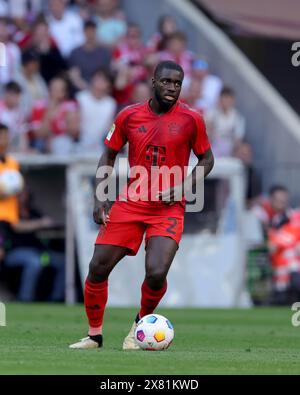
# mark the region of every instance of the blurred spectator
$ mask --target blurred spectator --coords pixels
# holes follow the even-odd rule
[[[1,187],[0,194],[0,255],[4,261],[6,267],[13,267],[18,266],[23,268],[18,298],[23,301],[33,300],[37,281],[44,264],[50,264],[57,269],[53,291],[51,295],[51,300],[62,300],[64,296],[64,260],[63,255],[47,249],[34,237],[33,232],[38,229],[53,226],[53,221],[47,217],[40,217],[37,220],[37,214],[29,210],[27,204],[29,203],[28,194],[12,194],[7,197]],[[12,170],[19,171],[19,164],[13,157],[7,154],[9,146],[9,132],[7,126],[0,124],[0,174],[8,170]]]
[[[185,87],[185,81],[189,81],[189,77],[191,72],[191,67],[194,56],[193,52],[189,51],[187,48],[187,40],[185,34],[182,32],[177,31],[166,36],[165,45],[165,49],[160,52],[144,54],[144,64],[147,69],[147,74],[152,74],[158,62],[164,60],[172,60],[181,65],[185,73],[185,77],[183,83]],[[115,86],[117,90],[116,95],[118,103],[124,105],[128,104],[124,100],[120,100],[119,97],[120,93],[126,92],[127,97],[132,95],[134,84],[134,80],[132,77],[133,71],[124,67],[120,71],[115,82]]]
[[[39,71],[40,67],[39,56],[35,51],[27,51],[22,54],[22,72],[17,80],[20,85],[22,89],[22,100],[21,105],[27,117],[31,115],[33,103],[39,100],[46,99],[48,95],[48,91],[47,86]]]
[[[33,33],[28,45],[29,46],[38,53],[40,62],[40,71],[42,76],[47,83],[53,78],[64,70],[66,69],[66,64],[61,54],[54,41],[50,35],[48,26],[46,22],[43,18],[39,18],[36,22],[33,28]]]
[[[83,21],[88,21],[90,18],[93,11],[92,6],[94,2],[94,0],[71,0],[70,2],[69,0],[71,10],[78,14]]]
[[[261,198],[259,202],[254,206],[252,210],[263,226],[265,233],[267,233],[268,228],[272,227],[276,228],[281,226],[281,224],[285,223],[287,219],[290,212],[289,205],[289,194],[287,188],[281,185],[275,185],[270,188],[268,199]]]
[[[261,178],[256,170],[254,166],[253,159],[253,153],[252,148],[250,144],[244,141],[243,141],[236,145],[233,153],[234,157],[235,157],[241,160],[244,166],[245,171],[246,183],[246,197],[248,205],[251,206],[255,201],[261,194]]]
[[[21,98],[22,90],[19,84],[13,81],[11,81],[5,85],[4,90],[4,94],[2,99],[0,99],[0,122],[5,124],[9,129],[10,146],[10,150],[16,152],[21,151],[25,151],[27,147],[26,131],[25,118],[25,114],[24,110],[21,105]]]
[[[53,227],[54,223],[49,217],[42,217],[29,207],[29,196],[26,190],[22,194],[16,193],[6,196],[1,188],[0,195],[0,256],[4,261],[6,267],[13,267],[18,266],[23,268],[22,272],[21,283],[18,296],[19,300],[26,301],[33,300],[37,281],[42,268],[46,265],[50,265],[56,268],[56,275],[53,290],[50,298],[55,301],[62,300],[64,296],[64,255],[45,248],[35,236],[34,233],[37,229]],[[0,123],[0,174],[8,170],[12,170],[19,171],[19,164],[13,157],[7,154],[9,146],[9,133],[8,128],[4,125]]]
[[[252,209],[263,225],[265,232],[271,260],[273,275],[272,281],[273,287],[272,303],[277,304],[288,304],[298,300],[300,293],[300,210],[292,210],[289,206],[289,191],[283,186],[279,185],[275,185],[270,188],[269,195],[269,199],[263,200]]]
[[[0,0],[0,15],[9,17],[15,20],[24,20],[26,19],[31,20],[42,11],[43,7],[43,0]]]
[[[131,23],[128,27],[126,36],[116,48],[113,53],[113,59],[112,68],[115,75],[114,84],[114,90],[113,94],[118,104],[118,110],[130,104],[131,102],[135,84],[147,77],[147,68],[143,65],[146,53],[146,49],[142,43],[140,27],[136,24]]]
[[[101,46],[97,43],[96,28],[96,24],[91,20],[86,22],[84,27],[85,39],[85,43],[72,51],[69,59],[70,73],[70,77],[72,82],[78,90],[87,88],[87,83],[90,82],[92,75],[100,68],[107,68],[110,66],[111,54],[107,48]]]
[[[159,61],[167,60],[171,60],[181,65],[185,73],[185,77],[184,81],[191,76],[192,66],[193,61],[196,55],[191,51],[187,49],[187,39],[185,34],[181,31],[177,31],[167,36],[165,43],[165,49],[160,52],[158,56],[159,56]]]
[[[83,44],[84,42],[83,26],[83,22],[79,15],[67,9],[66,8],[66,0],[49,0],[49,10],[50,12],[48,16],[49,27],[51,34],[54,38],[62,55],[66,58],[68,57],[73,49]]]
[[[149,100],[149,99],[151,95],[151,89],[149,83],[146,81],[139,81],[139,82],[135,84],[132,96],[132,104],[145,102],[145,101]]]
[[[192,78],[190,81],[189,86],[185,90],[181,99],[184,103],[188,104],[190,107],[194,109],[202,115],[203,115],[203,109],[200,107],[199,102],[199,97],[201,97],[201,93],[202,85],[200,81],[198,79]]]
[[[21,54],[20,50],[16,44],[10,40],[9,24],[7,19],[3,18],[0,18],[0,42],[5,45],[5,57],[6,63],[5,67],[0,67],[0,89],[1,91],[1,86],[17,78],[20,72],[21,64]]]
[[[134,83],[137,81],[145,79],[147,75],[147,71],[143,64],[144,59],[146,52],[146,48],[143,43],[142,38],[142,33],[139,25],[131,22],[128,26],[126,35],[119,45],[114,49],[113,54],[113,62],[115,67],[118,68],[118,64],[119,66],[125,65],[130,67],[130,71],[132,82]]]
[[[119,0],[95,0],[96,17],[97,29],[97,35],[99,42],[104,45],[112,47],[125,35],[126,31],[126,23],[124,15],[119,8]]]
[[[110,96],[111,88],[111,80],[109,74],[101,69],[100,71],[96,72],[91,80],[90,89],[77,93],[77,100],[79,104],[81,116],[81,134],[80,141],[83,151],[89,152],[94,151],[99,152],[103,142],[104,138],[111,126],[116,112],[116,101]]]
[[[114,80],[113,96],[116,100],[118,105],[118,111],[131,103],[131,101],[135,85],[134,80],[134,76],[132,68],[128,65],[119,63],[117,69],[114,70],[116,73]]]
[[[59,136],[68,136],[67,121],[67,113],[77,111],[77,105],[75,101],[70,99],[70,89],[68,81],[62,77],[56,77],[49,83],[49,98],[45,100],[36,103],[33,108],[31,122],[31,146],[41,152],[49,152],[54,139]]]
[[[205,115],[207,130],[212,146],[213,151],[216,157],[227,156],[232,156],[235,148],[242,140],[245,134],[245,120],[244,118],[235,107],[235,92],[230,88],[224,87],[221,92],[218,105],[217,107],[206,112]]]
[[[270,253],[273,272],[274,297],[276,301],[291,303],[299,300],[300,292],[300,212],[292,211],[289,215],[286,223],[282,223],[281,226],[269,229],[268,236],[268,245]]]
[[[0,0],[0,17],[7,17],[8,15],[8,4],[6,0]]]
[[[150,38],[147,44],[148,50],[151,52],[157,52],[163,50],[165,45],[166,39],[172,34],[178,30],[177,24],[174,18],[170,15],[164,15],[159,18],[158,25],[158,31],[153,34]]]
[[[19,165],[15,158],[8,154],[7,152],[9,148],[10,140],[9,131],[8,127],[4,124],[0,122],[0,173],[7,170],[14,170],[19,171]],[[19,210],[17,197],[16,195],[6,196],[1,189],[0,192],[0,222],[6,222],[4,223],[14,224],[18,222],[19,218]]]
[[[49,145],[49,149],[52,154],[57,155],[70,155],[80,153],[82,153],[82,148],[80,144],[80,134],[81,114],[77,111],[70,111],[66,113],[65,121],[67,133],[52,138]]]
[[[193,80],[193,84],[197,79],[201,85],[201,95],[198,100],[197,107],[202,109],[206,111],[216,106],[222,87],[222,82],[220,78],[214,75],[209,73],[209,65],[205,60],[201,59],[197,59],[192,63],[191,76]],[[190,78],[188,74],[186,80],[184,89],[189,87],[190,83]]]
[[[34,301],[36,290],[40,275],[44,267],[49,266],[55,268],[55,276],[49,301],[64,301],[65,265],[64,254],[50,249],[45,245],[41,241],[36,235],[38,230],[53,228],[55,225],[53,220],[49,217],[43,216],[36,210],[30,206],[30,195],[26,189],[19,195],[19,205],[20,209],[18,222],[4,227],[2,222],[0,229],[1,235],[5,242],[0,248],[4,251],[4,263],[5,267],[10,268],[18,267],[22,268],[21,280],[17,297],[19,301],[25,302]]]

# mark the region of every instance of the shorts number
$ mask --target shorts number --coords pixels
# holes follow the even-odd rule
[[[168,217],[168,220],[172,222],[172,223],[166,230],[167,232],[172,234],[175,235],[176,235],[176,232],[172,230],[177,224],[177,218],[172,217]]]

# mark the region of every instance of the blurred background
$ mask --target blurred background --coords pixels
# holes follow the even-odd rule
[[[2,46],[0,68],[0,301],[36,301],[63,302],[70,304],[82,301],[82,290],[97,231],[92,219],[93,200],[92,183],[105,138],[118,111],[130,104],[147,100],[151,93],[151,76],[158,61],[171,59],[183,66],[185,77],[180,99],[204,116],[216,161],[216,166],[204,185],[205,206],[201,213],[187,212],[183,238],[169,275],[169,290],[163,302],[166,306],[237,307],[290,304],[300,299],[300,184],[297,179],[300,168],[300,99],[297,91],[299,83],[300,44],[299,3],[292,0],[254,0],[249,3],[239,0],[151,0],[72,0],[0,0],[0,42]],[[144,269],[144,251],[142,247],[136,257],[126,257],[111,275],[109,303],[116,306],[137,306]],[[118,177],[126,177],[126,168],[119,168]]]

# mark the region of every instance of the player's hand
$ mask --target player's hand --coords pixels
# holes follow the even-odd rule
[[[183,196],[182,187],[182,185],[177,185],[159,192],[156,196],[158,198],[164,202],[168,205],[173,205],[177,202],[182,200]]]
[[[108,202],[101,202],[97,201],[94,205],[93,215],[94,221],[97,224],[106,226],[108,221],[109,221],[109,212],[110,208]]]

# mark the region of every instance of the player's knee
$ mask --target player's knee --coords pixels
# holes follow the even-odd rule
[[[160,269],[155,269],[157,270],[150,271],[150,272],[146,274],[146,280],[148,285],[151,289],[156,290],[161,289],[164,285],[166,278],[166,273],[165,271]]]
[[[93,282],[100,282],[104,281],[108,278],[109,272],[107,259],[105,257],[95,253],[91,261],[89,266],[89,270],[88,279]]]

